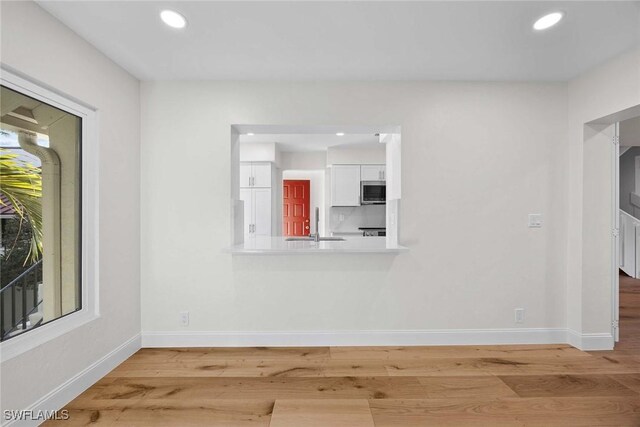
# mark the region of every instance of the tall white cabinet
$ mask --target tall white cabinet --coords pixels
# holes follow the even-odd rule
[[[272,188],[272,168],[270,163],[266,162],[240,162],[240,188]]]
[[[246,162],[240,163],[240,198],[244,203],[244,234],[245,238],[249,238],[259,236],[271,236],[272,232],[272,167],[270,163]]]

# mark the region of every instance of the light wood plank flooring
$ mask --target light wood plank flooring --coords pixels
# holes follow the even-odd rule
[[[640,356],[640,280],[634,279],[621,273],[620,278],[620,342],[616,344],[615,352],[618,354],[628,353],[628,354]]]
[[[586,353],[566,345],[443,347],[238,348],[142,349],[67,406],[72,418],[68,421],[50,422],[46,425],[189,426],[334,426],[338,427],[387,426],[640,426],[640,282],[624,276],[621,280],[621,341],[614,351]]]

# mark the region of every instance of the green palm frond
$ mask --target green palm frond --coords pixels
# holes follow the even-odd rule
[[[32,232],[31,247],[25,263],[29,261],[34,262],[41,257],[43,248],[42,241],[42,181],[41,172],[39,168],[19,159],[18,155],[12,153],[5,149],[0,148],[0,193],[5,196],[22,221],[26,221],[31,226]],[[0,204],[6,205],[5,201],[0,198]]]

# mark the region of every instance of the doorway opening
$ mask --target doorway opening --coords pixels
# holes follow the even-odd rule
[[[617,166],[617,190],[614,195],[617,212],[618,245],[616,253],[619,267],[617,284],[614,297],[614,317],[613,321],[616,346],[616,350],[640,351],[640,116],[620,121],[614,125],[614,139],[615,159]]]

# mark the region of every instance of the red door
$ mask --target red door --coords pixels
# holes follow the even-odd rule
[[[283,180],[283,234],[286,236],[306,236],[310,234],[310,180]]]

